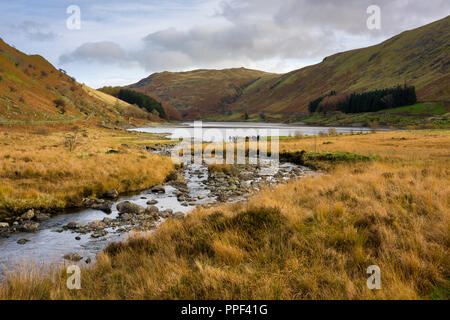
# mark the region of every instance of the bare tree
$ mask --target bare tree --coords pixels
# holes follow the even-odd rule
[[[70,152],[73,152],[80,143],[79,144],[78,130],[74,130],[73,132],[65,134],[64,139],[64,145],[66,149]]]

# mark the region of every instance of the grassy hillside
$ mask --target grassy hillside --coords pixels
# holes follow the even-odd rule
[[[420,102],[434,102],[449,109],[450,105],[450,33],[450,16],[436,22],[413,30],[404,32],[378,45],[336,54],[326,58],[321,63],[282,75],[267,74],[257,71],[242,69],[235,69],[219,71],[213,70],[202,70],[180,73],[163,73],[155,74],[129,87],[150,95],[154,95],[176,107],[187,118],[199,118],[217,120],[243,120],[246,111],[252,120],[259,120],[261,111],[269,119],[291,119],[306,111],[309,102],[335,89],[340,94],[387,88],[406,83],[416,87],[417,95]]]
[[[449,72],[450,54],[450,17],[441,20],[417,29],[404,32],[378,45],[366,48],[341,53],[325,58],[322,63],[291,72],[269,82],[256,85],[245,93],[243,98],[233,105],[235,109],[265,110],[269,112],[301,112],[306,111],[309,102],[332,90],[343,93],[391,87],[405,82],[416,87],[419,101],[439,101],[443,104],[450,104],[450,76]]]
[[[229,110],[228,106],[237,101],[243,95],[245,90],[249,87],[256,81],[262,81],[276,77],[276,75],[258,71],[242,68],[237,69],[215,70],[199,70],[187,72],[175,73],[170,72],[156,73],[128,87],[134,90],[150,95],[175,107],[181,114],[183,118],[191,119],[200,118],[210,114],[225,113]]]
[[[80,84],[62,70],[58,70],[42,57],[37,55],[27,55],[8,45],[0,39],[0,123],[6,124],[27,123],[62,123],[82,121],[107,123],[128,122],[130,118],[149,119],[149,113],[141,112],[132,106],[119,103],[115,100],[110,99],[92,89]]]
[[[318,113],[312,114],[306,114],[292,119],[293,122],[302,122],[309,125],[334,126],[358,126],[356,127],[368,126],[374,128],[380,127],[378,126],[400,128],[415,128],[442,129],[450,127],[450,114],[441,106],[434,103],[419,103],[414,105],[388,109],[377,112],[373,112],[350,114],[345,114],[341,112],[332,112],[325,114]]]

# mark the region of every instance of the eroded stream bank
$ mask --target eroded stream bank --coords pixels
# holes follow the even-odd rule
[[[303,177],[314,173],[307,168],[289,163],[280,164],[278,170],[273,170],[269,163],[257,165],[236,165],[227,171],[209,172],[207,164],[186,164],[165,184],[134,195],[122,197],[113,201],[100,199],[86,201],[86,205],[90,207],[71,214],[63,214],[51,217],[36,216],[29,219],[23,217],[16,225],[36,224],[30,232],[8,232],[4,227],[0,241],[0,263],[3,272],[24,264],[36,263],[41,266],[70,260],[85,264],[94,260],[96,255],[110,243],[125,240],[133,232],[145,232],[153,230],[167,218],[181,218],[197,206],[210,206],[219,202],[233,202],[245,200],[248,195],[264,186],[279,184],[291,179]]]

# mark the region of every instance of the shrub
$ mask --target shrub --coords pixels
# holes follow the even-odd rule
[[[79,142],[78,135],[78,131],[74,131],[71,133],[67,133],[64,137],[64,146],[69,152],[73,152],[80,143]]]
[[[62,99],[57,99],[53,100],[54,103],[57,108],[64,107],[66,106],[64,105],[66,105],[64,100]]]

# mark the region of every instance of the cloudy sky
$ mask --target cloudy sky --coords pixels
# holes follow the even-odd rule
[[[1,19],[0,26],[0,36],[4,41],[29,54],[41,54],[57,67],[65,69],[79,81],[96,88],[106,85],[121,85],[133,83],[154,72],[167,71],[182,71],[200,68],[214,68],[245,67],[280,73],[289,71],[321,61],[324,57],[337,52],[376,44],[400,32],[426,24],[450,15],[450,1],[446,0],[285,0],[121,0],[33,0],[0,0]],[[371,30],[367,26],[367,8],[371,5],[377,5],[381,10],[381,29]],[[81,12],[81,29],[76,30],[67,28],[67,20],[71,15],[66,12],[70,5],[77,5]]]

